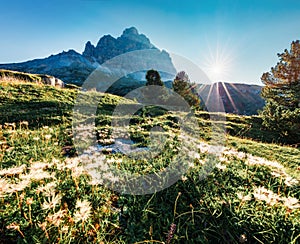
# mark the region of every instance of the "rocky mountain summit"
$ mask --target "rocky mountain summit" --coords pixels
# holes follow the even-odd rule
[[[102,36],[95,47],[89,40],[86,44],[83,53],[81,54],[73,50],[65,51],[55,55],[52,55],[43,59],[37,59],[20,63],[0,64],[0,69],[5,69],[38,74],[46,74],[54,76],[60,79],[66,83],[70,83],[78,85],[81,85],[92,72],[98,67],[101,71],[101,66],[106,62],[117,56],[133,51],[144,50],[152,50],[147,55],[150,57],[145,57],[145,62],[149,62],[154,64],[158,63],[164,67],[172,73],[176,72],[169,54],[165,51],[161,51],[153,45],[145,35],[139,33],[135,26],[124,30],[121,36],[117,38],[115,38],[110,35],[106,35]],[[129,55],[127,62],[130,62],[130,57]],[[102,68],[103,72],[106,70]]]
[[[158,50],[150,41],[145,35],[139,34],[137,29],[135,27],[131,27],[124,30],[122,35],[116,39],[110,35],[104,35],[97,43],[96,47],[89,41],[86,43],[84,53],[83,51],[83,56],[91,60],[94,60],[101,64],[110,59],[117,56],[128,52],[137,50],[154,49]]]

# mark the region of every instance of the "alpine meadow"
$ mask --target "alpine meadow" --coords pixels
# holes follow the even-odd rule
[[[291,9],[275,0],[269,11],[266,3],[258,2],[247,11],[248,1],[232,4],[232,9],[223,3],[207,3],[188,0],[185,4],[179,1],[144,2],[132,1],[76,1],[72,3],[34,3],[41,6],[39,12],[32,2],[16,4],[16,17],[24,8],[23,22],[7,17],[12,21],[4,32],[7,48],[15,51],[9,56],[0,40],[0,49],[3,57],[0,66],[0,243],[50,243],[65,244],[69,243],[128,244],[159,243],[164,244],[187,243],[255,243],[300,244],[300,40],[291,35],[297,28],[289,28],[287,22],[281,24],[274,18],[275,12],[284,19],[289,9],[292,27],[299,18],[297,7]],[[207,40],[211,45],[211,30],[203,31],[205,24],[211,27],[217,25],[223,26],[226,34],[244,41],[252,35],[260,38],[244,47],[242,58],[234,63],[236,55],[221,49],[224,38],[216,45],[217,55],[213,54],[214,48],[210,48],[202,69],[194,65],[198,59],[193,57],[205,55],[196,48]],[[83,39],[98,27],[105,33],[111,27],[111,34],[124,26],[128,25],[118,37],[104,34],[94,46],[93,41],[87,41],[82,52],[71,49],[43,58],[32,59],[21,56],[29,53],[38,57],[45,51],[52,53],[75,37]],[[15,37],[29,34],[33,37],[22,48],[9,46]],[[252,80],[251,72],[259,72],[260,83],[239,82],[241,74]],[[167,46],[190,57],[189,59],[156,46]],[[262,32],[267,34],[269,46],[262,42]],[[148,36],[139,32],[143,28],[148,30],[154,45]],[[46,35],[45,28],[49,34],[44,39],[43,47],[36,43]],[[13,34],[8,29],[18,24],[19,28]],[[237,44],[226,46],[227,50],[238,48]],[[266,31],[258,29],[258,23],[266,26]],[[2,8],[11,8],[13,3],[5,3]],[[47,42],[46,38],[55,33],[55,38]],[[243,70],[242,65],[247,61],[249,66]],[[276,25],[276,32],[276,41],[272,30]],[[203,35],[198,39],[196,28]],[[249,30],[248,35],[241,35],[245,29]],[[288,36],[284,39],[282,25]],[[256,23],[257,29],[253,30],[251,23]],[[255,52],[255,63],[250,57]],[[282,12],[276,12],[281,5]],[[210,15],[217,15],[212,21]],[[223,29],[217,34],[223,36]],[[133,27],[131,22],[140,28]]]

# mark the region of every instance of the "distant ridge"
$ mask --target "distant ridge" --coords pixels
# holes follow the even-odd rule
[[[211,85],[207,85],[197,84],[197,90],[200,95],[202,99],[208,107],[214,108],[214,104],[218,104],[215,100],[219,98],[222,100],[224,108],[216,109],[216,111],[236,114],[243,115],[253,115],[258,113],[258,110],[262,109],[265,104],[265,100],[261,96],[261,92],[262,86],[254,85],[243,84],[231,83],[218,82]],[[214,95],[218,93],[218,96]]]

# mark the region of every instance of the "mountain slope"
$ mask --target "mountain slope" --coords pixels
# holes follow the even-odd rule
[[[227,83],[219,82],[211,85],[198,85],[197,90],[202,100],[205,104],[208,109],[215,111],[230,113],[244,115],[250,115],[257,114],[258,110],[262,109],[265,103],[264,99],[260,96],[261,92],[262,86],[255,85],[239,84]],[[217,99],[222,99],[223,104],[224,108],[215,108],[214,105],[217,104]]]
[[[19,71],[24,72],[40,74],[48,74],[57,77],[67,83],[80,84],[97,66],[97,64],[91,62],[78,53],[73,50],[69,50],[68,52],[63,52],[59,54],[50,56],[44,59],[37,59],[21,63],[3,64],[0,65],[0,68]]]
[[[95,48],[90,42],[87,42],[83,54],[80,54],[73,50],[71,50],[47,57],[43,59],[37,59],[20,63],[0,64],[0,68],[25,72],[41,74],[49,74],[57,77],[67,83],[72,83],[80,86],[90,74],[97,68],[101,67],[102,64],[111,59],[122,54],[132,51],[141,50],[154,50],[148,55],[154,55],[147,58],[154,63],[158,63],[165,66],[174,73],[176,72],[170,57],[166,51],[161,51],[153,45],[145,35],[139,34],[136,28],[132,27],[124,30],[122,35],[116,39],[110,35],[106,35],[101,38]]]

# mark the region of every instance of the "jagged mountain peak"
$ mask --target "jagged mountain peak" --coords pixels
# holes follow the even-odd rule
[[[123,32],[122,36],[128,36],[135,35],[139,35],[139,34],[138,30],[134,27],[129,27],[131,28],[126,28]]]
[[[141,50],[142,49],[147,49],[155,48],[153,44],[151,44],[150,40],[143,34],[139,34],[138,30],[134,27],[130,27],[125,29],[122,34],[118,39],[119,41],[124,42],[128,41],[132,42],[136,42],[138,46],[138,44],[142,46]]]
[[[115,38],[109,34],[101,37],[97,43],[96,47],[89,41],[86,43],[85,48],[83,55],[90,60],[94,60],[101,64],[110,59],[117,56],[131,51],[149,49],[157,49],[144,34],[139,34],[138,30],[134,27],[129,27],[124,30],[121,36]]]
[[[94,51],[95,47],[90,41],[88,41],[85,46],[85,49],[83,53],[84,56],[92,56],[94,55]]]
[[[98,42],[96,47],[102,47],[108,44],[109,43],[115,42],[116,40],[115,38],[110,35],[104,35],[104,36],[100,38]]]

